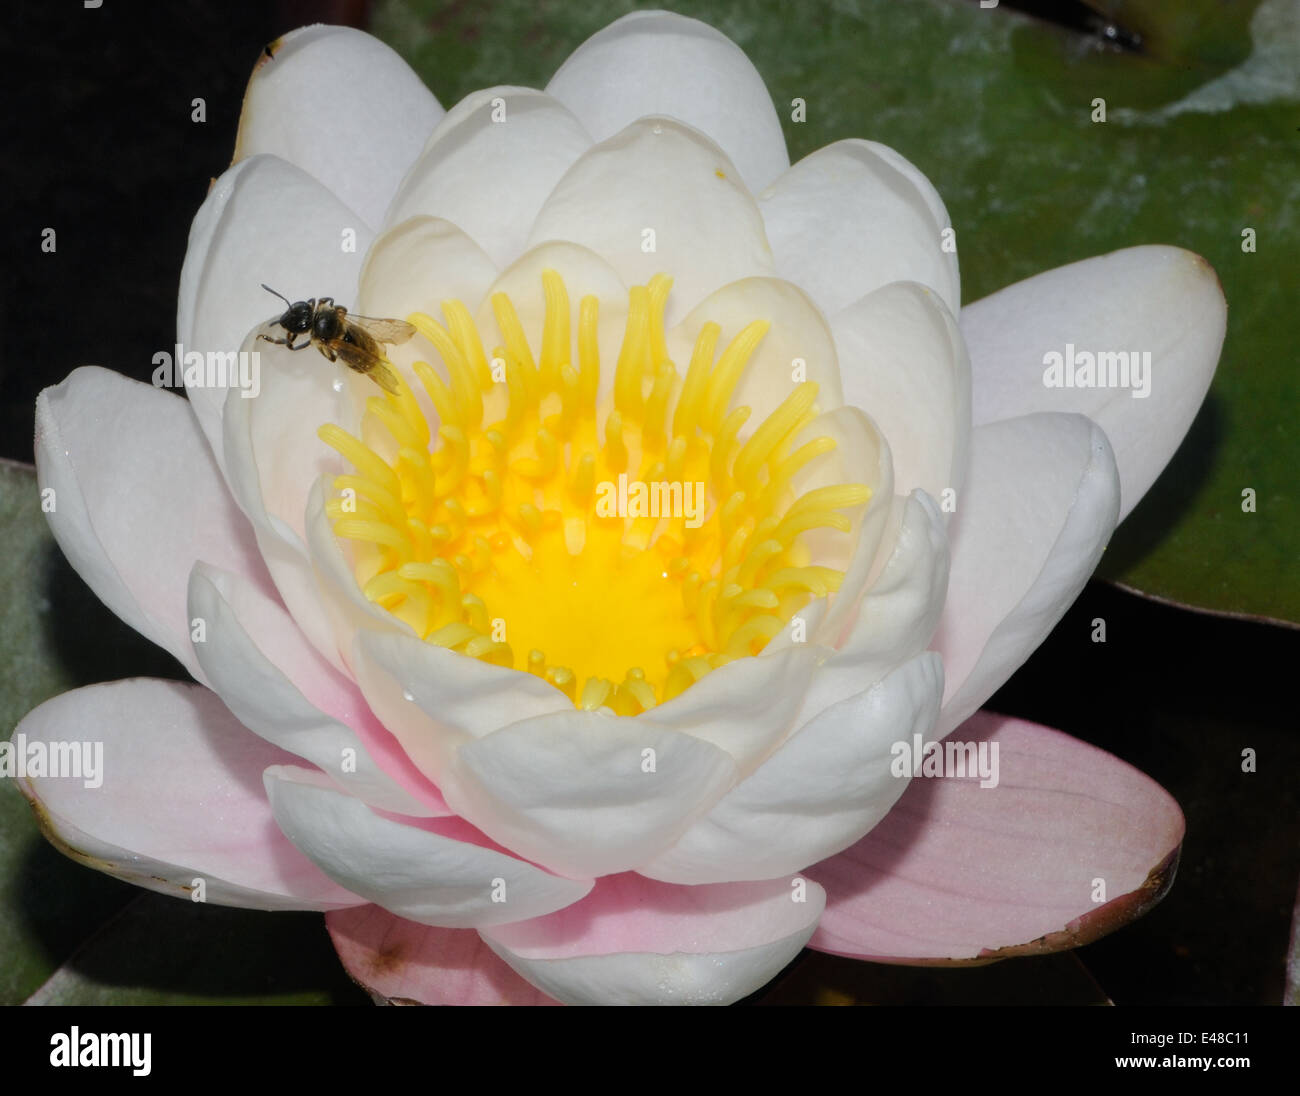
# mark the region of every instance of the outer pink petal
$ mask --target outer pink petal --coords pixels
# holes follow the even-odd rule
[[[593,884],[552,875],[510,853],[459,818],[413,818],[373,809],[333,785],[324,773],[292,766],[274,766],[264,773],[265,788],[277,823],[294,844],[339,885],[403,917],[433,926],[474,928],[543,916],[583,898]]]
[[[417,770],[392,734],[369,710],[355,681],[338,671],[309,643],[290,615],[279,604],[236,577],[199,563],[190,578],[190,613],[206,622],[208,635],[194,648],[212,687],[241,722],[266,740],[309,761],[334,779],[342,789],[373,806],[421,817],[452,814],[436,787]]]
[[[230,496],[187,400],[98,367],[81,367],[60,384],[43,391],[37,400],[35,452],[38,480],[43,491],[53,489],[48,517],[52,532],[70,562],[102,601],[133,628],[170,652],[201,681],[203,676],[192,647],[186,602],[189,573],[199,557],[249,580],[263,593],[271,588],[251,530]]]
[[[406,921],[373,904],[326,914],[326,926],[340,958],[351,977],[380,1003],[443,1005],[553,1005],[558,1004],[511,970],[473,930],[436,928]]]
[[[546,917],[479,930],[481,935],[512,968],[559,1000],[573,1004],[729,1004],[759,989],[795,957],[813,931],[826,899],[820,885],[800,877],[743,883],[678,886],[657,882],[630,873],[602,878],[585,899]]]
[[[98,787],[71,776],[26,776],[18,782],[47,838],[76,861],[160,893],[187,896],[201,876],[207,903],[264,909],[336,909],[364,902],[325,877],[277,828],[262,786],[262,770],[293,759],[242,727],[209,689],[173,682],[137,679],[82,688],[56,697],[29,713],[17,728],[14,740],[103,744]]]
[[[895,962],[989,961],[1014,955],[1045,953],[1086,944],[1145,912],[1165,895],[1173,880],[1185,827],[1179,805],[1154,781],[1113,756],[1044,726],[983,712],[964,723],[948,740],[999,745],[999,784],[982,789],[979,778],[915,779],[886,819],[856,845],[806,871],[828,890],[828,906],[809,947],[837,954]]]

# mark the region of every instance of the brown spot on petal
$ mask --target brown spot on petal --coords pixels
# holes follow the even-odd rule
[[[147,887],[155,892],[178,896],[189,896],[194,887],[160,876],[131,870],[127,864],[95,856],[70,844],[57,830],[47,810],[24,781],[16,783],[30,806],[40,832],[51,845],[68,858],[84,866],[130,883]]]
[[[1207,272],[1214,276],[1220,295],[1224,298],[1226,307],[1226,296],[1221,279],[1213,265],[1205,258],[1197,252],[1187,251],[1188,254],[1196,265],[1202,268],[1202,272]]]
[[[1181,853],[1181,843],[1152,870],[1138,888],[1102,905],[1067,924],[1063,929],[1048,933],[1027,943],[983,950],[977,957],[947,958],[903,958],[883,956],[862,957],[876,963],[922,967],[978,967],[1015,957],[1044,955],[1076,948],[1091,943],[1143,915],[1165,897],[1173,883]]]
[[[1150,910],[1167,894],[1173,883],[1181,853],[1181,843],[1160,864],[1153,868],[1141,886],[1107,903],[1067,924],[1063,929],[1043,936],[1025,944],[984,951],[975,962],[991,962],[1006,958],[1024,955],[1039,955],[1079,947],[1090,943],[1136,919]]]
[[[368,964],[371,973],[377,977],[397,971],[406,961],[407,949],[400,943],[375,952]]]
[[[263,50],[254,66],[253,73],[255,74],[259,68],[273,60],[283,44],[283,37],[278,37],[266,45]]]
[[[241,112],[237,129],[235,145],[231,166],[241,161],[246,155],[242,148],[245,116],[248,108],[248,93],[264,66],[272,61],[283,45],[283,38],[279,37],[267,44],[259,55],[250,73],[241,107]]]

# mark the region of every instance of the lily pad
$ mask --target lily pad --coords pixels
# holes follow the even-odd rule
[[[1294,487],[1300,438],[1291,421],[1300,400],[1293,339],[1287,334],[1300,241],[1300,13],[1291,0],[1223,4],[1218,0],[1164,0],[1106,4],[1112,16],[1143,37],[1143,52],[1117,52],[1007,8],[928,0],[904,3],[849,0],[802,9],[750,0],[684,0],[673,8],[714,24],[744,48],[764,78],[781,114],[792,160],[844,137],[866,137],[892,145],[926,172],[943,196],[957,230],[966,303],[1040,271],[1126,246],[1163,241],[1201,253],[1217,268],[1229,303],[1228,338],[1209,398],[1177,457],[1112,540],[1102,574],[1139,592],[1209,610],[1300,622],[1300,585],[1293,577],[1300,518]],[[384,0],[376,6],[373,29],[410,61],[446,106],[474,88],[500,83],[542,86],[574,47],[622,11],[659,3],[585,7],[508,0],[466,7],[430,0]],[[789,103],[806,100],[806,122],[792,122]],[[1106,100],[1106,122],[1093,122],[1094,99]],[[1255,231],[1255,251],[1243,251],[1243,230]],[[1254,513],[1241,509],[1245,490],[1254,491]]]

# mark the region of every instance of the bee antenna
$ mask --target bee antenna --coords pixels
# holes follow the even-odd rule
[[[272,289],[264,283],[262,283],[261,287],[274,295],[278,297],[291,307],[292,307],[292,303],[283,295]]]

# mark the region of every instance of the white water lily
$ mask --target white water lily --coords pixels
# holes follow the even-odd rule
[[[1107,538],[1171,457],[1205,395],[1223,339],[1226,305],[1209,265],[1176,247],[1139,247],[1048,272],[960,311],[958,267],[941,198],[916,167],[880,144],[842,140],[791,166],[768,90],[742,51],[712,27],[664,12],[623,17],[578,48],[543,91],[503,86],[474,93],[446,112],[391,49],[351,29],[308,27],[279,40],[250,80],[234,159],[196,215],[179,291],[179,340],[188,351],[260,351],[260,394],[191,386],[188,401],[89,366],[39,397],[36,467],[57,500],[50,525],[71,562],[112,611],[177,657],[199,684],[135,680],[81,689],[40,706],[18,728],[30,740],[103,739],[104,786],[29,775],[22,783],[48,835],[84,862],[152,889],[238,906],[324,910],[344,963],[379,995],[429,1001],[728,1002],[758,989],[804,947],[895,961],[961,959],[1083,942],[1158,899],[1182,837],[1182,817],[1165,792],[1118,761],[1046,728],[974,713],[1045,638],[1095,568]],[[296,299],[330,297],[363,316],[411,317],[420,334],[389,354],[405,382],[396,396],[322,358],[260,342],[276,310],[262,283]],[[942,780],[917,797],[890,768],[895,744],[950,735],[1002,745],[1001,786]],[[1109,387],[1044,388],[1043,355],[1066,348],[1151,351],[1150,398]],[[618,478],[707,483],[703,521],[597,518],[593,490]],[[1092,902],[1099,875],[1112,901]]]

